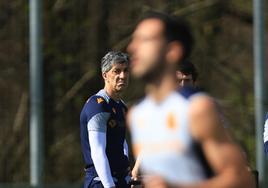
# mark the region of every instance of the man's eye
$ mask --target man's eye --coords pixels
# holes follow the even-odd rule
[[[120,70],[116,69],[115,68],[114,73],[119,74],[120,72]]]

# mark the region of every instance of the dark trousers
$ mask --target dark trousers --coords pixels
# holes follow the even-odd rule
[[[84,188],[103,188],[103,186],[101,182],[101,181],[94,180],[95,177],[89,174],[86,174],[85,180],[84,183]],[[117,178],[118,180],[119,181],[115,182],[116,188],[130,188],[130,185],[127,184],[124,178]]]
[[[104,188],[101,182],[101,181],[92,180],[90,181],[85,180],[84,184],[84,188]],[[130,188],[130,185],[126,184],[126,182],[124,181],[121,182],[119,181],[115,183],[116,187],[117,188]]]

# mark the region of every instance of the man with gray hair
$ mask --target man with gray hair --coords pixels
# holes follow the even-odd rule
[[[105,84],[104,88],[94,95],[89,98],[83,108],[80,115],[80,133],[82,149],[85,162],[85,169],[86,175],[85,177],[84,188],[98,188],[107,187],[127,188],[130,180],[130,171],[128,155],[128,148],[125,137],[126,132],[125,119],[125,115],[127,111],[127,107],[121,99],[120,94],[124,91],[128,84],[129,74],[129,59],[126,53],[110,51],[101,59],[101,68],[102,74]]]

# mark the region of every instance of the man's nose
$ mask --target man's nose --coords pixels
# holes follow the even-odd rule
[[[132,50],[133,46],[132,48],[132,42],[130,42],[127,47],[127,52],[130,53],[134,50]]]
[[[125,71],[121,71],[119,75],[119,78],[123,79],[126,78],[127,73]]]
[[[135,49],[136,43],[133,38],[127,47],[127,52],[129,53],[133,53]]]

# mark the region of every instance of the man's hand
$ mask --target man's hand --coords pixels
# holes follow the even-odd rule
[[[131,176],[133,180],[138,180],[138,171],[133,169],[131,172]]]

